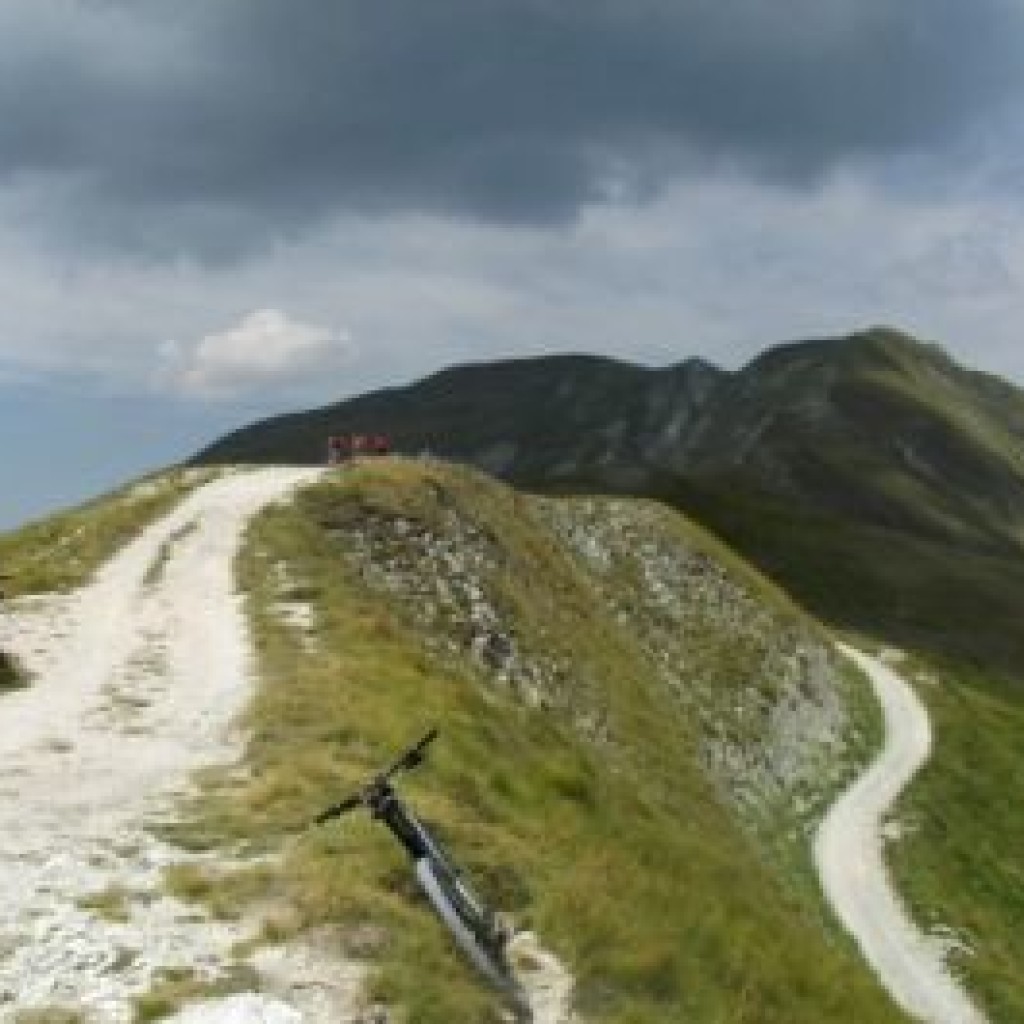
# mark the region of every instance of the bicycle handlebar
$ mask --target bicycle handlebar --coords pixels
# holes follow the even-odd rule
[[[388,780],[400,771],[408,770],[416,767],[422,763],[425,758],[426,748],[439,736],[438,728],[433,728],[417,743],[409,749],[383,773],[378,778],[380,782]]]
[[[402,771],[409,770],[418,766],[424,761],[426,749],[439,735],[438,728],[433,728],[420,740],[406,751],[385,771],[378,775],[357,794],[347,798],[339,803],[328,808],[319,814],[313,821],[318,825],[323,824],[368,802],[374,790],[386,785],[392,777]]]
[[[321,812],[314,820],[314,824],[321,825],[334,818],[354,809],[363,803],[363,796],[360,794],[349,798]]]

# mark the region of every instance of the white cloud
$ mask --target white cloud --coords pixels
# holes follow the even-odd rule
[[[188,395],[210,398],[235,397],[243,393],[295,382],[338,367],[354,357],[355,347],[349,334],[290,319],[283,311],[264,307],[247,315],[235,326],[205,335],[190,349],[175,341],[164,341],[158,348],[159,363],[158,381]]]
[[[764,187],[732,177],[687,184],[643,205],[596,204],[576,223],[556,229],[499,228],[426,216],[345,218],[325,222],[316,234],[293,238],[244,263],[212,267],[183,259],[172,264],[57,254],[30,245],[0,193],[0,362],[6,373],[79,375],[130,392],[152,385],[161,339],[179,339],[163,345],[157,389],[189,399],[240,399],[247,418],[332,402],[372,388],[400,383],[451,363],[579,349],[661,364],[698,354],[733,368],[772,342],[843,332],[883,321],[943,343],[963,362],[1024,382],[1024,357],[1019,326],[1024,320],[1024,206],[1000,195],[893,195],[866,173],[831,177],[805,193]],[[278,336],[303,323],[298,344],[254,339],[248,311],[274,306]],[[359,342],[359,350],[337,329],[343,324]]]

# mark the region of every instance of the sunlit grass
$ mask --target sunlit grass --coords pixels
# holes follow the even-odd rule
[[[59,1007],[42,1007],[33,1009],[16,1011],[13,1018],[12,1024],[86,1024],[86,1018],[82,1013],[76,1010]]]
[[[174,1014],[190,1001],[223,997],[237,993],[259,990],[259,978],[253,970],[243,965],[237,965],[214,976],[205,976],[191,966],[166,968],[158,972],[148,990],[133,999],[133,1024],[142,1024],[163,1019]]]
[[[171,470],[149,477],[82,505],[28,524],[14,531],[0,535],[0,570],[5,575],[4,589],[8,596],[70,590],[82,585],[100,565],[151,522],[169,510],[192,490],[217,474],[218,470],[206,469]]]
[[[1024,933],[1024,807],[1024,706],[1019,697],[990,679],[980,678],[964,670],[919,666],[916,674],[922,681],[918,689],[932,717],[936,740],[933,757],[899,805],[898,817],[905,827],[904,837],[888,852],[900,886],[925,926],[950,928],[970,952],[954,950],[952,960],[985,1005],[993,1022],[1024,1020],[1021,938]]]
[[[79,898],[76,904],[82,909],[91,911],[107,922],[118,923],[130,921],[133,893],[122,885],[114,884],[104,889]]]
[[[498,1021],[496,1001],[455,954],[448,937],[420,898],[403,855],[386,831],[359,814],[318,830],[308,826],[317,811],[345,794],[431,725],[442,730],[429,764],[402,784],[411,802],[443,837],[487,896],[559,953],[576,973],[578,1006],[594,1022],[877,1022],[901,1020],[860,962],[826,927],[810,886],[793,885],[720,800],[697,766],[696,729],[680,703],[669,701],[640,647],[597,605],[580,569],[530,512],[528,500],[475,474],[396,462],[352,471],[301,496],[296,507],[269,510],[253,526],[239,570],[249,597],[263,683],[249,714],[248,780],[211,777],[194,818],[176,830],[180,841],[196,848],[228,843],[255,853],[284,850],[281,870],[264,880],[260,896],[291,907],[284,934],[329,921],[347,929],[370,923],[384,931],[373,993],[419,1024]],[[523,641],[571,658],[573,689],[556,709],[528,708],[468,663],[431,658],[400,608],[355,580],[344,557],[347,530],[372,508],[438,526],[453,505],[499,546],[501,557],[492,585]],[[282,563],[315,607],[319,644],[308,651],[274,611],[279,581],[271,567]],[[598,711],[608,726],[603,738],[586,738],[573,724],[576,704]],[[777,593],[776,607],[796,614]]]

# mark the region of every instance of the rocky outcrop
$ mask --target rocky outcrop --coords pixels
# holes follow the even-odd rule
[[[841,772],[850,724],[838,662],[826,638],[792,610],[777,608],[743,576],[686,539],[665,510],[646,503],[609,499],[537,502],[538,511],[585,565],[596,594],[617,623],[640,643],[665,686],[700,725],[700,747],[705,767],[733,803],[745,812],[759,813],[782,802],[803,814],[808,789],[817,789],[832,774]]]
[[[346,531],[343,546],[351,565],[368,585],[398,599],[420,631],[427,649],[447,658],[468,656],[495,685],[509,688],[527,703],[540,706],[557,703],[570,667],[564,660],[522,646],[515,617],[494,594],[493,578],[506,559],[500,543],[455,509],[447,509],[439,526],[379,511],[368,514]]]
[[[852,726],[838,660],[823,632],[764,585],[759,591],[753,575],[687,534],[679,517],[656,505],[625,499],[528,499],[521,499],[531,527],[545,532],[575,567],[576,581],[588,591],[593,607],[643,658],[698,732],[697,744],[704,767],[730,802],[746,815],[757,816],[786,807],[802,817],[828,782],[846,772],[847,743]],[[569,659],[562,648],[524,629],[501,581],[513,557],[506,543],[454,501],[437,516],[422,519],[381,508],[366,509],[337,532],[341,552],[365,584],[393,600],[433,655],[472,665],[485,683],[511,692],[524,703],[566,711],[587,735],[607,740],[604,708],[589,702],[585,658]]]

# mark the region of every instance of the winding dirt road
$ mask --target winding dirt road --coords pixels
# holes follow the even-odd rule
[[[911,1016],[935,1024],[984,1024],[986,1019],[953,977],[944,961],[944,943],[921,932],[913,923],[893,889],[884,863],[882,830],[884,821],[901,791],[930,756],[931,732],[927,713],[909,685],[889,665],[843,645],[841,651],[867,674],[883,707],[886,737],[884,749],[876,760],[833,805],[819,829],[814,844],[815,861],[826,897],[893,999]]]

